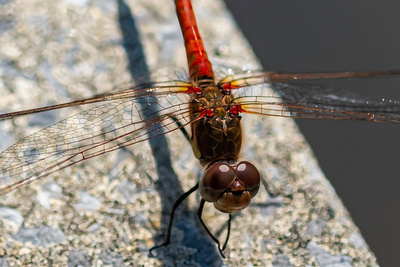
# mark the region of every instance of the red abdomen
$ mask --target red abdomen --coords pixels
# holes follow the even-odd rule
[[[195,84],[199,84],[203,80],[214,80],[214,76],[211,64],[208,58],[201,39],[198,29],[193,10],[190,0],[175,0],[176,8],[177,15],[179,20],[183,35],[185,43],[186,50],[189,69],[190,79]]]

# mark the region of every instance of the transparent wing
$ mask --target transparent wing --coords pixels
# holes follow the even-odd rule
[[[187,94],[175,94],[171,93],[165,96],[154,96],[126,99],[118,99],[82,112],[41,130],[19,141],[0,154],[0,196],[30,182],[77,163],[120,148],[135,144],[166,133],[173,131],[190,123],[189,114],[189,104],[191,97]],[[181,122],[182,126],[178,126],[175,121]]]
[[[341,96],[334,93],[333,90],[313,85],[290,84],[276,83],[269,86],[258,86],[244,87],[232,90],[234,97],[234,101],[239,104],[242,112],[271,116],[316,119],[347,120],[354,120],[393,123],[400,123],[400,102],[396,101],[381,101],[362,99],[357,97]],[[271,88],[275,89],[272,92]]]
[[[228,83],[237,88],[268,83],[282,83],[295,81],[308,80],[330,79],[351,78],[375,77],[380,76],[396,76],[400,75],[400,70],[389,70],[387,71],[369,71],[347,72],[305,73],[282,73],[267,71],[251,71],[235,74],[228,76],[223,79],[218,83],[219,87],[223,87],[223,85]]]
[[[101,102],[120,99],[125,99],[139,97],[143,97],[160,95],[164,95],[176,93],[189,93],[192,87],[189,83],[181,81],[167,81],[165,82],[154,82],[144,83],[134,86],[129,85],[124,88],[119,88],[115,91],[94,96],[86,99],[60,104],[38,108],[31,109],[13,112],[4,114],[0,114],[0,120],[4,120],[12,118],[18,116],[36,113],[46,111],[69,107],[75,106],[79,106]]]

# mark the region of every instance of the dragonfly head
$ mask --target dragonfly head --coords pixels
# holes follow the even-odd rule
[[[258,171],[254,165],[246,161],[242,161],[235,165],[231,165],[224,162],[216,162],[212,164],[207,168],[202,177],[199,184],[199,190],[202,197],[206,201],[213,202],[215,207],[220,211],[226,213],[233,213],[241,210],[245,208],[249,205],[251,200],[258,192],[260,185],[260,176]]]

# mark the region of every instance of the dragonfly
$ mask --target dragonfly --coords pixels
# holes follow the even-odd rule
[[[190,0],[175,0],[176,10],[185,43],[189,73],[189,81],[179,80],[143,83],[131,87],[81,100],[44,107],[1,114],[0,120],[12,119],[19,116],[52,110],[101,102],[101,105],[70,117],[25,138],[0,153],[0,195],[4,195],[20,187],[70,166],[125,147],[134,145],[190,126],[191,132],[190,142],[195,156],[204,168],[204,172],[200,181],[178,199],[172,211],[166,242],[152,250],[169,244],[173,217],[176,207],[189,195],[199,189],[202,198],[199,207],[199,220],[205,226],[201,218],[201,212],[206,202],[211,202],[220,211],[230,215],[249,206],[252,198],[256,195],[262,181],[256,166],[246,161],[239,161],[242,140],[241,115],[245,113],[253,115],[312,119],[355,120],[396,124],[400,122],[398,103],[355,101],[329,95],[316,95],[311,87],[303,87],[298,81],[329,79],[359,78],[394,75],[399,75],[400,71],[375,71],[320,73],[281,73],[266,71],[252,71],[228,76],[217,81],[199,32],[192,6]],[[227,244],[229,235],[221,247],[219,241],[208,232],[217,245],[221,255]],[[267,87],[259,85],[272,85],[277,92],[272,95]]]

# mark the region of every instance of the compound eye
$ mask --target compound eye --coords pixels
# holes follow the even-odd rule
[[[249,192],[252,199],[255,195],[256,195],[259,189],[260,185],[260,175],[257,169],[254,165],[249,162],[245,161],[241,161],[243,162],[238,163],[236,169],[237,178],[244,183],[244,184],[246,188]]]
[[[235,171],[232,167],[225,163],[221,162],[217,162],[213,164],[205,171],[203,176],[200,181],[199,188],[200,193],[202,197],[205,201],[212,202],[216,201],[221,194],[228,189],[235,179]]]

